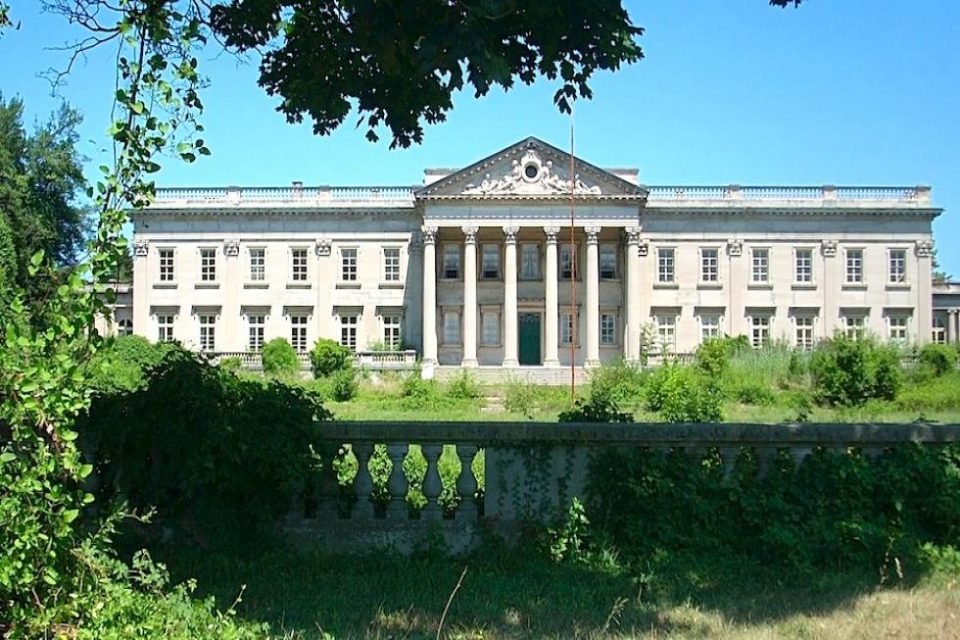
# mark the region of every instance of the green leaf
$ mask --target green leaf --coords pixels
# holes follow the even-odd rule
[[[9,451],[7,451],[0,454],[0,463],[7,463],[12,461],[16,459],[16,454]]]
[[[77,518],[79,514],[79,509],[67,509],[62,514],[62,518],[65,524],[69,524],[73,522]]]

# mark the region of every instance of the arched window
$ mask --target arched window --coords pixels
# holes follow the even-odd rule
[[[133,334],[132,320],[125,318],[118,321],[118,334],[122,336],[129,335]]]

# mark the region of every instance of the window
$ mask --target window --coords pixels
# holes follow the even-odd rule
[[[387,247],[383,249],[384,271],[384,281],[389,282],[399,282],[401,278],[400,247]]]
[[[212,248],[200,248],[201,270],[201,281],[206,282],[216,282],[216,250]]]
[[[158,342],[172,342],[174,339],[173,329],[174,323],[174,316],[169,314],[156,315],[156,319],[158,330]]]
[[[569,312],[564,312],[560,314],[560,343],[563,345],[571,345],[574,343],[575,331],[575,326],[576,314]]]
[[[199,346],[201,351],[214,351],[216,347],[216,337],[215,332],[216,316],[214,315],[204,314],[199,316],[200,334]]]
[[[158,250],[159,260],[159,280],[162,282],[173,282],[175,274],[174,271],[174,249],[170,248],[162,248]]]
[[[814,345],[814,324],[815,320],[813,316],[809,315],[799,315],[794,318],[795,334],[795,346],[800,349],[810,351]]]
[[[443,278],[448,279],[456,279],[460,278],[461,260],[461,254],[459,245],[448,244],[443,246],[443,260],[442,264],[443,272]]]
[[[601,279],[613,279],[617,278],[617,247],[613,244],[602,244],[599,248],[599,271]]]
[[[291,277],[294,282],[307,282],[308,267],[307,258],[307,249],[303,248],[291,249]]]
[[[907,275],[906,271],[907,265],[907,251],[904,249],[891,249],[889,253],[889,283],[896,284],[905,283],[907,279]]]
[[[460,318],[459,311],[449,310],[445,310],[443,316],[443,340],[445,345],[453,345],[460,344],[461,339]]]
[[[308,347],[307,333],[308,319],[308,315],[290,315],[291,337],[290,343],[299,354],[307,351]]]
[[[750,317],[751,335],[751,346],[756,349],[762,348],[768,344],[770,339],[770,333],[771,317],[768,315],[756,315]]]
[[[357,335],[359,323],[359,315],[342,315],[340,318],[340,327],[341,331],[340,344],[346,347],[352,351],[356,351],[357,345]]]
[[[250,269],[249,276],[250,280],[258,282],[265,280],[265,248],[251,248],[249,251],[249,265]]]
[[[483,244],[481,248],[482,253],[481,268],[481,278],[486,279],[496,279],[500,277],[500,256],[499,245],[495,244]]]
[[[521,262],[520,279],[525,280],[540,280],[540,257],[538,244],[521,244]]]
[[[133,331],[132,330],[132,322],[129,318],[125,318],[118,321],[118,335],[122,336],[131,335]]]
[[[769,282],[769,248],[754,248],[752,251],[752,263],[751,282],[757,284],[765,284]]]
[[[341,280],[345,282],[353,282],[357,281],[357,248],[343,248],[341,251]]]
[[[660,314],[655,316],[655,321],[657,330],[658,342],[660,349],[666,353],[674,353],[676,346],[676,315],[670,314]]]
[[[657,250],[658,260],[658,282],[663,283],[671,283],[675,282],[675,250],[672,248],[661,248]]]
[[[701,268],[700,281],[706,283],[715,283],[719,281],[719,250],[716,248],[703,248],[701,251]]]
[[[720,314],[700,314],[701,342],[721,337],[720,328]]]
[[[482,312],[482,344],[488,346],[500,345],[500,319],[499,312],[494,310],[487,310]]]
[[[808,284],[813,282],[813,250],[808,248],[800,248],[795,250],[795,283]]]
[[[255,352],[261,351],[264,343],[265,315],[247,315],[248,331],[248,350]]]
[[[576,248],[568,244],[562,244],[559,248],[559,259],[560,279],[578,279],[578,266],[576,256]]]
[[[603,345],[616,345],[616,328],[617,324],[616,319],[616,315],[612,313],[602,313],[600,317],[600,343]]]
[[[846,336],[852,338],[861,337],[864,333],[866,325],[866,315],[862,314],[847,314],[842,317],[843,326]]]
[[[399,314],[387,314],[382,316],[382,340],[385,345],[392,349],[397,350],[401,349],[401,342],[402,316]]]
[[[942,315],[936,315],[933,317],[932,332],[931,338],[933,343],[945,344],[947,340],[946,327],[946,318]]]
[[[851,284],[858,284],[863,282],[863,249],[848,249],[846,252],[846,283]]]
[[[908,333],[909,320],[909,316],[905,315],[892,315],[888,317],[888,337],[891,342],[902,344],[907,344],[909,336]]]

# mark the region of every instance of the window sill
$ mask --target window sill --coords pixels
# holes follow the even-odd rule
[[[543,279],[540,277],[519,277],[517,282],[543,282]]]
[[[723,289],[723,284],[719,282],[700,282],[697,286],[698,289],[703,290],[718,290]]]
[[[458,277],[449,277],[443,276],[438,279],[442,282],[462,282],[462,278]]]
[[[494,344],[480,344],[479,347],[482,348],[502,348],[503,345],[500,343],[496,343]]]
[[[604,282],[608,282],[617,283],[621,282],[621,278],[614,276],[606,277],[601,275],[599,279]]]
[[[748,283],[748,289],[753,290],[772,290],[774,286],[770,283]]]
[[[289,282],[285,285],[287,289],[312,289],[312,284],[308,282]]]
[[[908,291],[912,288],[910,283],[888,283],[885,288],[888,290],[899,290]]]
[[[791,285],[791,289],[796,290],[816,290],[818,287],[816,283],[810,282],[801,282],[799,283],[794,283]]]
[[[678,289],[679,287],[678,282],[656,282],[652,284],[654,289]]]
[[[194,289],[220,289],[220,284],[216,282],[199,282],[194,285]]]
[[[483,276],[481,275],[478,279],[479,282],[492,282],[494,283],[503,282],[503,278],[499,276]]]
[[[403,282],[382,282],[378,285],[380,289],[403,289],[405,285]]]
[[[162,283],[153,283],[152,288],[157,289],[178,289],[178,283],[160,282]]]
[[[244,289],[269,289],[269,283],[264,281],[262,282],[248,282],[244,283]]]
[[[336,289],[361,289],[361,283],[359,282],[336,282]]]
[[[846,283],[842,285],[842,290],[862,291],[867,289],[867,283]]]

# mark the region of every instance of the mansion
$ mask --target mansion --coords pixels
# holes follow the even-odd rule
[[[754,346],[781,340],[805,348],[836,331],[868,331],[884,339],[907,342],[957,340],[957,308],[934,309],[931,222],[942,210],[932,205],[929,187],[840,187],[646,186],[639,183],[637,169],[603,169],[530,137],[462,169],[427,169],[423,185],[398,187],[312,187],[296,182],[288,187],[160,188],[151,206],[133,213],[134,276],[130,307],[115,311],[120,326],[154,340],[176,340],[201,351],[236,354],[259,351],[265,342],[280,336],[304,353],[321,337],[332,338],[357,351],[415,350],[428,376],[438,367],[531,367],[590,366],[616,358],[639,359],[643,350],[692,352],[702,340],[723,334],[748,336]],[[960,307],[960,290],[949,293]]]

